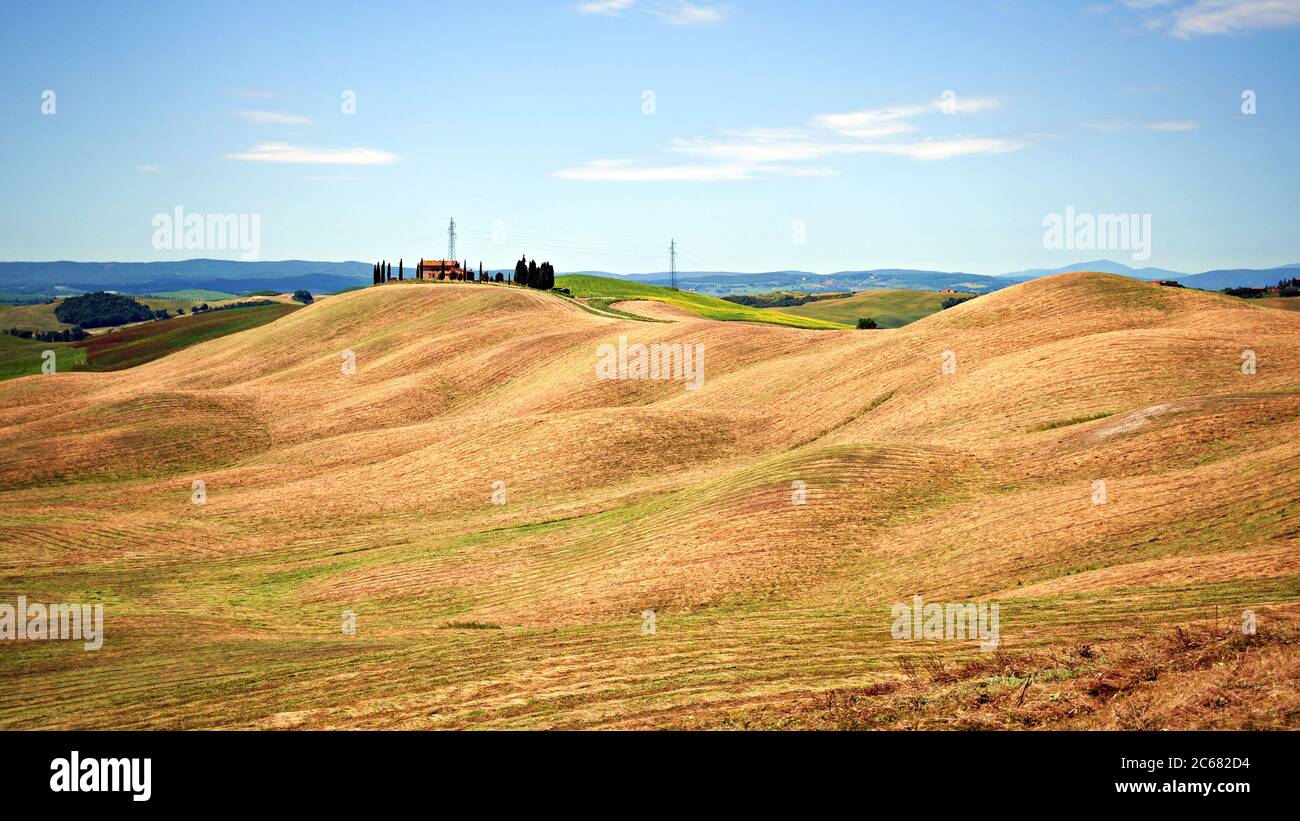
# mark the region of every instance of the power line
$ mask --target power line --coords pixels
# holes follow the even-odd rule
[[[676,260],[676,253],[675,238],[670,241],[670,288],[677,291]]]
[[[446,258],[449,260],[453,260],[457,259],[456,250],[456,230],[454,218],[451,218],[448,230],[448,254]]]

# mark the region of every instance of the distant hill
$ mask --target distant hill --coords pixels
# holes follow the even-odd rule
[[[229,293],[267,289],[288,292],[301,288],[317,293],[331,293],[343,288],[369,282],[371,264],[359,262],[319,262],[295,260],[255,262],[206,259],[166,262],[0,262],[0,291],[13,294],[64,295],[101,290],[111,290],[133,294],[148,294],[199,289]]]
[[[1062,273],[1081,271],[1093,271],[1117,274],[1144,280],[1163,279],[1175,279],[1185,286],[1205,290],[1220,290],[1231,287],[1262,287],[1275,284],[1280,280],[1300,276],[1300,262],[1266,269],[1218,269],[1194,274],[1190,274],[1152,267],[1137,269],[1109,260],[1094,260],[1051,269],[1032,269],[1006,274],[1006,278],[1017,282]]]
[[[142,295],[199,289],[227,293],[245,293],[255,290],[286,292],[301,289],[327,294],[370,283],[370,263],[292,260],[255,262],[209,259],[163,262],[0,262],[0,297],[14,301],[103,290]],[[1150,267],[1138,269],[1103,258],[1049,269],[1028,269],[995,276],[958,272],[889,268],[846,270],[826,275],[797,269],[753,273],[718,271],[679,272],[677,277],[680,290],[715,296],[783,291],[827,292],[842,291],[887,290],[935,291],[950,288],[976,293],[990,293],[1020,282],[1055,274],[1077,271],[1095,271],[1143,279],[1176,279],[1189,287],[1216,290],[1228,287],[1260,287],[1300,273],[1300,263],[1265,269],[1224,269],[1191,274]],[[668,271],[625,275],[602,271],[574,271],[566,273],[607,277],[664,287],[670,282]]]
[[[1219,290],[1229,287],[1263,287],[1286,277],[1300,276],[1300,264],[1264,269],[1225,269],[1192,274],[1152,267],[1137,269],[1115,261],[1102,259],[1081,262],[1050,269],[1030,269],[993,276],[967,273],[894,268],[842,271],[827,275],[803,271],[782,271],[759,273],[717,272],[678,272],[679,289],[719,296],[777,291],[831,292],[838,291],[893,290],[935,291],[950,288],[975,293],[990,293],[1017,283],[1063,273],[1088,271],[1114,274],[1146,281],[1157,279],[1176,279],[1186,286],[1208,290]],[[657,285],[668,285],[669,273],[659,272],[626,276],[606,273],[597,274]]]
[[[1021,281],[1068,272],[1087,271],[1116,274],[1145,280],[1162,279],[1180,279],[1188,274],[1152,267],[1136,269],[1118,262],[1102,259],[1076,263],[1058,268],[1044,269],[1031,269],[1005,274],[1004,277]]]
[[[713,272],[679,272],[677,276],[679,289],[716,295],[770,292],[776,290],[793,290],[809,292],[880,290],[919,290],[936,291],[945,288],[956,288],[974,293],[986,293],[1015,284],[1006,278],[958,272],[944,272],[908,269],[873,269],[869,270],[842,271],[827,275],[803,271],[782,271],[759,273]],[[664,272],[626,276],[619,278],[657,285],[667,285],[670,277]]]
[[[567,288],[574,297],[587,299],[589,304],[601,309],[609,308],[614,302],[631,301],[646,301],[663,303],[705,318],[728,321],[755,322],[813,329],[832,329],[842,327],[834,323],[815,318],[795,316],[781,312],[750,307],[683,290],[674,291],[647,283],[634,281],[626,277],[600,277],[592,275],[567,274],[556,277],[556,287]]]
[[[862,291],[846,297],[813,301],[803,305],[770,310],[854,326],[860,317],[869,317],[875,320],[881,328],[897,328],[942,310],[943,303],[949,299],[965,300],[971,298],[934,291],[899,290]]]
[[[1300,276],[1300,263],[1268,269],[1226,269],[1214,270],[1188,276],[1178,277],[1179,281],[1186,286],[1210,290],[1219,290],[1231,287],[1262,287],[1276,284],[1281,280]]]

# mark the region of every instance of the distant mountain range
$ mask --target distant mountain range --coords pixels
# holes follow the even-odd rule
[[[196,259],[171,262],[126,263],[70,262],[0,262],[0,298],[35,298],[104,290],[146,294],[196,288],[233,293],[270,289],[286,292],[302,288],[317,293],[328,293],[368,283],[370,262],[318,262],[297,260],[254,262],[208,259]],[[1261,287],[1300,275],[1300,263],[1265,269],[1223,269],[1191,274],[1150,267],[1138,269],[1105,259],[1048,269],[1030,269],[997,276],[909,269],[877,269],[844,271],[828,274],[789,270],[758,273],[722,272],[679,272],[677,278],[680,289],[717,296],[778,290],[821,292],[887,289],[940,290],[945,288],[984,293],[1043,276],[1072,271],[1101,271],[1145,280],[1174,279],[1187,286],[1213,291],[1229,287]],[[668,285],[668,272],[624,275],[600,271],[569,272],[624,278],[649,284]]]
[[[1230,287],[1263,287],[1291,277],[1300,277],[1300,263],[1265,269],[1221,269],[1191,274],[1150,267],[1137,269],[1109,260],[1095,260],[1049,269],[1032,269],[994,276],[967,273],[904,269],[878,269],[838,272],[826,275],[803,271],[782,271],[761,273],[705,272],[678,272],[677,285],[684,290],[717,295],[765,292],[775,290],[797,290],[813,292],[852,291],[883,289],[938,290],[949,288],[977,293],[985,293],[1039,277],[1074,271],[1095,271],[1127,276],[1142,280],[1175,279],[1185,286],[1207,290],[1219,290]],[[631,275],[626,278],[650,284],[665,285],[670,281],[668,272]],[[582,272],[610,276],[619,275],[602,272]]]
[[[370,262],[317,262],[296,260],[255,262],[207,259],[170,262],[125,263],[113,262],[0,262],[0,293],[7,295],[53,296],[103,290],[112,290],[134,294],[146,294],[196,288],[237,294],[255,290],[272,289],[284,292],[303,289],[318,293],[330,293],[346,288],[369,283]]]
[[[678,288],[700,293],[719,295],[762,292],[776,290],[797,290],[814,292],[854,291],[884,289],[937,290],[952,288],[975,292],[988,292],[1015,283],[1003,278],[959,272],[943,272],[905,269],[876,269],[822,274],[803,271],[782,271],[761,273],[709,272],[678,272]],[[625,278],[649,284],[667,285],[670,280],[668,272],[632,275]]]
[[[1021,281],[1065,272],[1085,270],[1123,275],[1145,280],[1164,279],[1176,280],[1185,286],[1209,290],[1220,290],[1231,287],[1262,287],[1275,284],[1280,280],[1300,276],[1300,262],[1266,269],[1219,269],[1193,274],[1189,274],[1149,267],[1137,269],[1109,260],[1096,260],[1054,269],[1032,269],[1005,275],[1005,277]]]

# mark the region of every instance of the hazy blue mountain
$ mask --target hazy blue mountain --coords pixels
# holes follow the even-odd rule
[[[1127,265],[1109,260],[1094,260],[1051,269],[1032,269],[1006,274],[1006,278],[1020,281],[1072,271],[1097,271],[1123,275],[1145,280],[1162,279],[1174,279],[1186,286],[1208,290],[1220,290],[1231,287],[1262,287],[1275,284],[1280,280],[1300,276],[1300,263],[1264,269],[1219,269],[1194,274],[1190,274],[1150,267],[1135,269]]]
[[[254,262],[207,259],[138,263],[101,262],[0,262],[0,293],[61,295],[98,290],[114,290],[126,293],[143,294],[191,288],[201,288],[235,293],[264,289],[290,291],[302,288],[315,292],[328,293],[371,281],[371,264],[360,262],[318,262],[297,260]]]
[[[348,287],[369,284],[371,262],[320,262],[297,260],[247,262],[230,260],[195,259],[182,261],[138,263],[94,262],[0,262],[0,293],[20,298],[65,295],[103,289],[138,294],[198,288],[237,293],[265,289],[289,291],[301,288],[317,293],[331,293]],[[967,273],[891,268],[843,271],[829,274],[792,270],[753,273],[714,271],[678,272],[678,286],[684,290],[718,296],[786,290],[820,292],[886,289],[935,290],[950,288],[982,294],[1031,279],[1071,271],[1100,271],[1143,279],[1176,279],[1186,286],[1214,290],[1230,287],[1261,287],[1300,275],[1300,263],[1266,269],[1225,269],[1189,274],[1150,267],[1138,269],[1110,260],[1093,260],[1050,269],[1031,269],[994,276]],[[604,271],[580,271],[575,273],[624,278],[649,284],[668,285],[668,272],[621,275]]]
[[[1211,290],[1220,290],[1231,287],[1254,287],[1258,288],[1277,284],[1280,280],[1300,277],[1300,263],[1286,266],[1266,269],[1220,269],[1177,278],[1185,286]]]
[[[678,288],[698,293],[721,295],[765,292],[775,290],[794,290],[814,292],[853,291],[887,289],[940,290],[944,288],[954,288],[975,292],[987,292],[1015,284],[1002,278],[958,272],[944,272],[904,269],[874,269],[820,274],[804,271],[781,271],[758,273],[718,272],[678,272]],[[625,278],[654,285],[667,285],[670,279],[667,272],[630,275]]]
[[[1023,280],[1076,271],[1093,271],[1128,276],[1144,280],[1163,279],[1180,279],[1188,274],[1151,267],[1136,269],[1124,264],[1110,260],[1102,259],[1073,264],[1051,269],[1031,269],[1009,273],[1001,276]]]

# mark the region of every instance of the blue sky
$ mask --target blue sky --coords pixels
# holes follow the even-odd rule
[[[1165,0],[881,3],[640,0],[533,0],[507,3],[5,3],[0,10],[0,144],[4,182],[0,208],[0,260],[152,260],[238,254],[156,250],[151,219],[161,212],[260,214],[262,259],[411,259],[443,255],[449,216],[459,225],[458,256],[500,268],[525,252],[565,270],[664,271],[669,238],[678,240],[682,270],[837,270],[900,266],[991,274],[1102,257],[1184,271],[1300,263],[1297,244],[1300,0]],[[1151,258],[1134,262],[1126,251],[1046,249],[1043,219],[1068,208],[1092,214],[1150,214]],[[1254,92],[1255,114],[1242,113],[1246,90]],[[54,113],[43,113],[45,91],[53,91]],[[355,94],[355,114],[342,110],[348,92]]]

